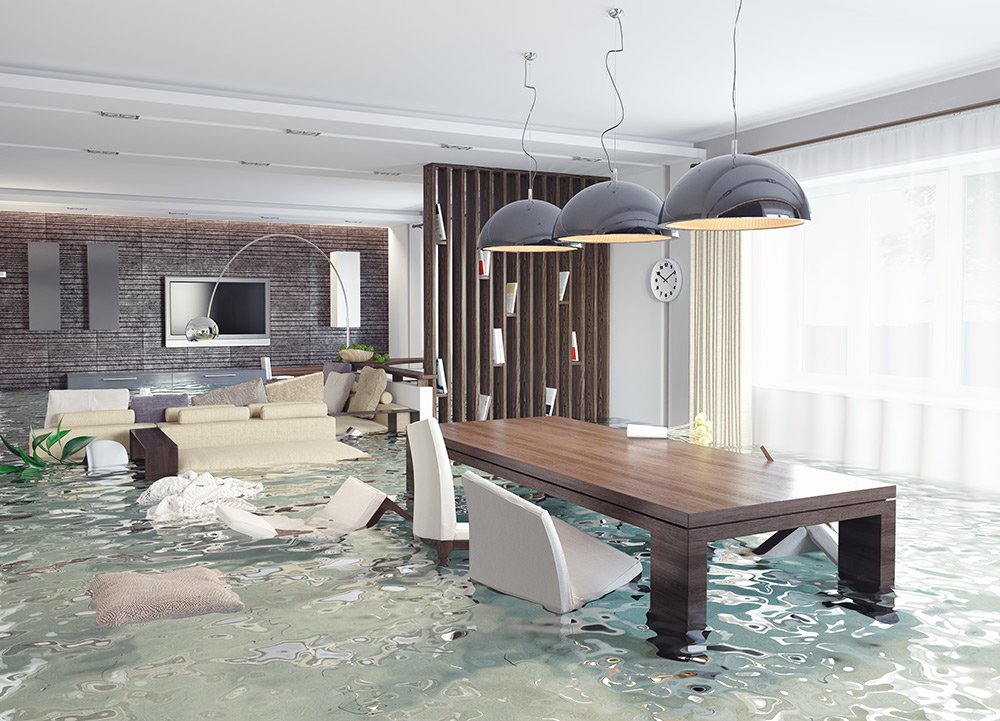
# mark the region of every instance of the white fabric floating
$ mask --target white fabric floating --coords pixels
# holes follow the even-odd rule
[[[216,519],[216,508],[221,504],[231,508],[252,510],[252,505],[239,499],[255,496],[263,490],[263,484],[258,482],[247,482],[232,478],[217,478],[208,473],[186,472],[180,475],[162,478],[154,483],[141,494],[137,502],[141,504],[154,504],[147,512],[147,518],[155,523],[171,524],[182,523],[203,523]]]

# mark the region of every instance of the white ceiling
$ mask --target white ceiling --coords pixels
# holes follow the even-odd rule
[[[509,0],[492,4],[455,0],[343,3],[330,0],[91,1],[4,0],[0,36],[0,208],[55,210],[85,206],[87,212],[187,213],[211,217],[279,217],[283,220],[401,222],[414,219],[421,204],[421,165],[435,161],[524,168],[519,136],[530,95],[522,86],[522,51],[538,53],[530,74],[539,91],[528,144],[545,170],[605,174],[602,164],[572,159],[601,157],[598,132],[614,121],[617,107],[603,67],[605,51],[617,41],[617,24],[606,15],[609,3],[590,0]],[[1000,66],[1000,3],[983,0],[934,0],[745,0],[740,23],[738,101],[742,127],[751,127]],[[732,0],[643,1],[624,6],[625,52],[616,57],[617,75],[627,112],[616,143],[623,175],[701,156],[692,143],[723,134],[731,127]],[[101,118],[101,110],[140,115],[139,120]],[[288,135],[285,128],[321,132],[317,137]],[[443,149],[440,144],[471,146],[471,150]],[[86,150],[118,151],[118,155],[87,154]]]

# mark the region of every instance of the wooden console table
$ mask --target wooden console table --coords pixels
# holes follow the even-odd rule
[[[154,481],[166,476],[176,475],[178,471],[178,447],[160,428],[142,428],[130,430],[130,457],[134,461],[143,463],[147,480]]]

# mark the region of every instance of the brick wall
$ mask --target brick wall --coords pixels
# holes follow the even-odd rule
[[[310,239],[326,251],[343,250],[361,252],[361,327],[352,331],[352,342],[367,343],[384,352],[388,345],[388,236],[384,228],[213,221],[132,217],[45,214],[0,212],[0,269],[8,273],[0,282],[0,389],[65,388],[66,372],[105,370],[178,370],[215,367],[259,367],[260,355],[270,355],[273,365],[312,364],[331,359],[344,341],[344,330],[329,328],[329,269],[312,247],[293,239],[272,239],[256,244],[236,260],[226,276],[267,277],[271,282],[271,347],[164,348],[163,276],[216,276],[231,255],[247,242],[266,233],[293,233]],[[48,332],[28,331],[27,242],[59,242],[60,248],[62,330]],[[121,323],[119,331],[88,331],[86,242],[115,242],[119,245]]]

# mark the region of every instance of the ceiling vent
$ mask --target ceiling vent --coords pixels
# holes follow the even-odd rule
[[[281,216],[274,216],[262,215],[258,218],[265,220],[279,220]]]
[[[99,111],[100,117],[111,118],[116,119],[137,120],[141,117],[136,114],[103,111]]]
[[[266,162],[252,161],[240,160],[239,164],[243,166],[262,167],[268,167],[272,163]]]
[[[443,149],[449,149],[463,151],[468,151],[472,149],[472,146],[460,145],[451,144],[445,143],[441,143],[440,146]]]
[[[188,212],[172,211],[168,211],[168,215],[175,216],[188,216],[189,214]]]
[[[75,206],[67,206],[66,208],[67,210],[78,211],[86,211],[90,209],[87,207]]]
[[[96,149],[92,149],[89,148],[84,151],[91,154],[102,155],[115,156],[119,155],[119,151],[107,150]]]
[[[390,171],[374,170],[373,174],[377,176],[385,176],[396,177],[401,176],[402,173],[397,171]]]
[[[572,156],[572,160],[577,161],[589,163],[599,163],[603,162],[603,159],[599,158],[586,157],[577,155]]]
[[[312,137],[316,137],[321,135],[321,131],[314,131],[286,128],[284,131],[286,134],[300,136]]]

